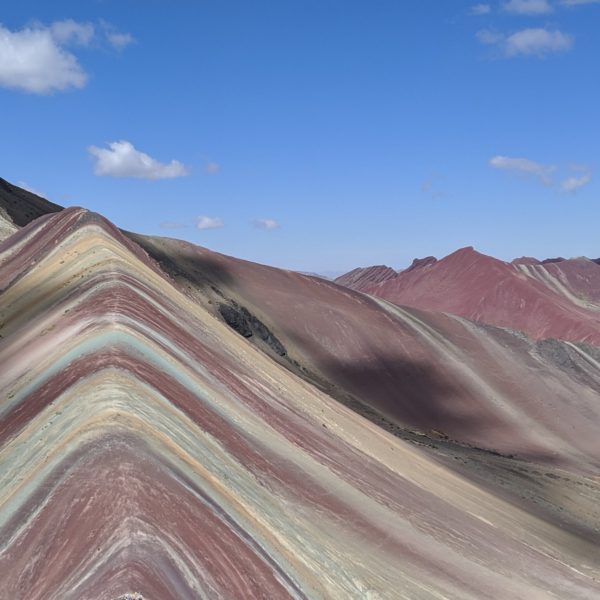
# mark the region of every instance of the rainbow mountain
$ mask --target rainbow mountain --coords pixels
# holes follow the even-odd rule
[[[600,422],[600,350],[581,343],[539,340],[451,315],[406,308],[313,277],[249,263],[177,241],[122,232],[104,218],[81,208],[39,207],[39,211],[19,223],[10,212],[37,198],[23,196],[17,205],[3,204],[7,235],[0,248],[0,598],[58,599],[367,599],[597,598],[600,591],[600,450],[597,433]]]

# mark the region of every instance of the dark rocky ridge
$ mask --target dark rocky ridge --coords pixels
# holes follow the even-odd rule
[[[437,262],[437,258],[433,256],[430,256],[422,258],[415,258],[409,267],[404,270],[407,272],[433,264]]]
[[[22,227],[39,217],[49,213],[59,212],[64,208],[26,190],[11,184],[0,177],[0,207],[2,207],[15,225]]]

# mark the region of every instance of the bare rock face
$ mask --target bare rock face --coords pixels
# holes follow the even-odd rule
[[[413,270],[429,266],[434,264],[438,261],[434,256],[429,256],[424,258],[418,259],[420,258],[415,258],[412,263],[408,268],[403,271],[405,272],[409,272]]]
[[[230,304],[219,304],[219,311],[225,322],[233,329],[245,338],[249,338],[255,335],[266,344],[280,356],[285,356],[287,352],[285,348],[273,333],[268,329],[266,325],[248,311],[245,307],[241,307],[233,302]]]
[[[531,265],[542,264],[541,261],[536,258],[527,256],[523,256],[512,260],[510,264],[519,265]]]
[[[559,263],[565,261],[566,259],[562,257],[556,257],[554,258],[548,258],[541,261],[541,264],[548,264]]]

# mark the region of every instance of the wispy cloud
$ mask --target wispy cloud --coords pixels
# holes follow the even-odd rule
[[[196,226],[199,230],[203,230],[218,229],[224,227],[224,222],[222,218],[218,217],[198,216],[196,220]]]
[[[596,4],[600,4],[600,0],[561,0],[561,4],[563,5],[572,7],[573,6],[587,5]]]
[[[487,29],[478,31],[476,36],[479,41],[484,44],[498,47],[504,56],[510,58],[521,56],[530,56],[542,58],[548,55],[568,51],[573,46],[574,40],[572,36],[557,30],[550,30],[543,28],[529,28],[507,35]]]
[[[552,175],[556,170],[556,166],[552,165],[545,165],[526,158],[519,158],[503,156],[498,155],[489,160],[489,165],[493,168],[510,172],[521,176],[532,177],[536,179],[544,185],[551,185],[552,181]]]
[[[493,168],[510,172],[519,176],[527,177],[536,180],[541,184],[547,187],[551,187],[566,193],[572,193],[576,192],[591,182],[592,178],[592,173],[590,168],[585,165],[572,165],[565,169],[561,169],[561,171],[570,171],[578,174],[565,175],[558,183],[556,183],[558,167],[555,165],[547,165],[525,158],[518,158],[503,156],[496,156],[489,160],[489,165]]]
[[[552,5],[546,0],[510,0],[502,4],[503,10],[509,13],[520,15],[534,15],[547,14],[553,11]]]
[[[88,147],[88,152],[95,158],[94,173],[99,176],[143,178],[152,180],[182,177],[188,174],[186,167],[180,162],[172,159],[169,163],[162,163],[143,152],[139,151],[128,141],[122,140],[107,144],[109,148],[101,148],[94,146]]]
[[[100,26],[105,38],[109,45],[118,50],[121,50],[136,42],[135,38],[129,33],[119,31],[113,24],[103,20],[100,21]]]
[[[46,198],[45,197],[45,195],[28,184],[26,182],[22,181],[18,181],[17,186],[29,192],[38,196]]]
[[[492,9],[490,4],[481,3],[472,6],[469,11],[469,14],[476,16],[482,16],[490,13]]]
[[[572,176],[565,179],[561,182],[561,191],[568,193],[574,193],[587,185],[591,182],[592,178],[591,172],[588,171],[578,176]]]
[[[433,174],[423,181],[421,185],[421,192],[429,197],[433,200],[437,200],[444,197],[446,194],[439,189],[439,184],[443,178],[440,174]]]
[[[205,169],[207,174],[211,175],[215,175],[216,174],[220,171],[221,167],[219,163],[211,161],[207,164]]]
[[[187,227],[187,225],[183,223],[171,221],[164,221],[159,224],[161,229],[169,230],[173,230],[180,229]]]
[[[505,40],[505,35],[496,31],[488,29],[483,29],[476,32],[476,37],[481,44],[488,45],[495,45],[499,44]]]
[[[89,45],[95,34],[94,24],[77,22],[71,19],[65,20],[52,23],[48,28],[55,41],[59,44],[67,45],[71,44],[85,46]],[[44,30],[44,26],[40,24],[38,27]]]
[[[276,221],[272,219],[255,219],[251,222],[255,228],[271,231],[280,228],[280,224]]]
[[[135,40],[131,34],[127,33],[122,33],[114,32],[112,33],[108,33],[106,37],[109,43],[115,48],[120,50],[133,43]]]

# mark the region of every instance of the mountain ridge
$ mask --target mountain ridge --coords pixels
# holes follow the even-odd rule
[[[352,280],[343,276],[335,281],[362,292],[386,299],[398,305],[454,314],[474,321],[521,331],[536,340],[553,338],[600,345],[600,265],[594,260],[584,258],[540,260],[530,258],[518,259],[510,263],[479,253],[470,246],[458,250],[439,260],[428,260],[423,267],[405,269],[375,282],[369,281],[354,270]]]

